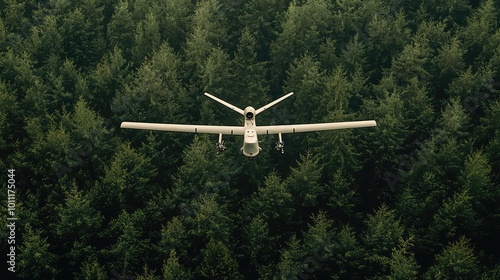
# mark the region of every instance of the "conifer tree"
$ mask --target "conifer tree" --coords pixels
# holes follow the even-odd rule
[[[269,51],[271,43],[275,40],[279,27],[279,22],[282,17],[282,15],[286,10],[286,1],[280,0],[251,0],[246,2],[240,19],[243,30],[248,30],[255,39],[257,56],[258,60],[268,60],[269,56]]]
[[[346,219],[354,218],[356,216],[355,207],[359,202],[359,195],[355,188],[356,185],[349,182],[347,175],[343,175],[344,171],[340,168],[331,174],[332,178],[324,187],[324,193],[320,196],[327,201],[325,202],[329,208],[330,212],[338,220],[342,221]]]
[[[307,264],[303,261],[306,257],[305,253],[302,249],[299,239],[294,235],[293,235],[288,242],[286,247],[281,251],[281,256],[280,260],[276,266],[275,278],[282,279],[291,279],[298,278],[306,267]]]
[[[114,12],[108,25],[107,26],[107,36],[110,46],[119,48],[124,51],[125,57],[130,59],[131,55],[134,38],[135,25],[132,18],[131,14],[129,10],[129,6],[128,1],[124,1],[118,2],[114,8]]]
[[[406,18],[402,12],[394,15],[382,16],[374,15],[367,27],[368,42],[367,43],[367,51],[366,53],[369,60],[369,64],[377,67],[370,69],[374,71],[375,79],[380,79],[380,67],[386,68],[389,67],[393,57],[397,52],[401,51],[408,42],[410,37],[410,32]]]
[[[465,52],[460,42],[457,38],[453,38],[450,42],[440,48],[439,52],[437,56],[436,67],[438,72],[435,74],[444,81],[449,81],[452,79],[457,78],[464,69],[465,65],[463,58]]]
[[[263,187],[259,188],[257,192],[253,194],[250,200],[244,204],[242,211],[243,218],[249,221],[259,213],[261,214],[263,219],[268,223],[271,236],[281,237],[289,232],[287,230],[283,231],[282,228],[290,224],[294,208],[292,208],[293,202],[293,197],[284,185],[281,179],[274,173],[272,173],[267,176]]]
[[[276,248],[275,243],[275,239],[269,235],[269,227],[265,219],[262,215],[258,214],[254,217],[253,217],[249,223],[244,227],[244,235],[246,239],[246,243],[244,246],[250,260],[253,266],[269,264],[273,255],[273,248]]]
[[[476,229],[480,225],[481,221],[472,207],[472,198],[469,194],[467,189],[462,192],[454,194],[453,197],[443,202],[443,206],[437,211],[433,218],[433,222],[429,228],[429,239],[439,245],[443,245],[449,241],[454,240],[459,236],[464,235],[471,236],[475,235]]]
[[[175,250],[171,250],[170,253],[169,257],[165,263],[164,264],[162,269],[163,277],[164,280],[190,279],[192,279],[192,277],[191,273],[184,268],[179,262],[179,258],[177,257],[176,252]]]
[[[182,262],[190,259],[188,255],[189,239],[183,216],[175,216],[165,225],[167,226],[162,226],[161,233],[161,239],[158,244],[158,248],[163,258],[167,258],[170,254],[170,258],[172,258],[172,251],[175,251],[175,258],[180,258]]]
[[[471,201],[477,210],[485,210],[480,208],[482,208],[488,204],[483,202],[494,200],[498,198],[499,192],[493,188],[493,185],[489,176],[492,170],[487,158],[481,150],[467,157],[464,168],[460,177],[460,179],[463,189],[468,191],[468,192],[473,199]]]
[[[305,271],[303,271],[302,275],[318,275],[324,273],[332,274],[331,268],[326,265],[327,260],[331,258],[331,244],[334,236],[333,227],[333,221],[328,218],[327,214],[323,210],[316,214],[311,214],[312,223],[308,225],[308,229],[303,235],[303,250],[306,254],[304,261],[307,265]]]
[[[404,104],[399,91],[391,85],[380,84],[386,87],[382,91],[383,97],[376,101],[370,99],[366,100],[361,108],[362,114],[365,118],[376,119],[378,125],[377,129],[367,129],[361,136],[362,140],[360,142],[361,150],[366,154],[365,160],[369,158],[371,163],[375,165],[370,168],[374,173],[382,173],[383,166],[388,163],[396,164],[396,152],[402,145],[408,129],[404,124],[404,117],[403,113]]]
[[[186,1],[170,0],[161,0],[157,2],[159,7],[158,16],[161,36],[163,40],[167,40],[168,42],[175,50],[179,50],[184,44],[192,22],[191,23],[194,11],[194,5],[192,1],[184,0]]]
[[[396,245],[403,234],[404,228],[396,217],[394,211],[389,209],[386,205],[382,205],[374,214],[369,216],[365,222],[367,227],[363,234],[363,241],[367,248],[368,252],[368,258],[377,255],[387,255]]]
[[[231,255],[230,251],[222,242],[218,240],[216,241],[211,239],[206,246],[202,251],[202,261],[199,267],[199,274],[202,279],[223,279],[227,280],[232,279],[240,279],[242,278],[238,270],[238,264]]]
[[[234,74],[237,79],[235,79],[234,86],[231,90],[235,92],[231,95],[231,99],[236,101],[243,106],[254,104],[264,104],[268,101],[267,94],[269,90],[266,79],[266,63],[257,60],[257,45],[254,37],[249,29],[244,29],[240,38],[232,65]]]
[[[99,264],[96,260],[90,261],[90,260],[83,263],[82,264],[81,269],[81,273],[77,279],[83,279],[88,280],[86,279],[104,280],[108,279],[108,277],[106,273],[105,268]]]
[[[330,247],[325,247],[325,254],[332,257],[326,259],[325,267],[331,267],[332,274],[336,279],[353,278],[357,278],[362,277],[367,266],[367,262],[364,259],[365,250],[360,243],[355,231],[351,226],[343,226],[341,229],[336,231],[332,239]]]
[[[390,273],[388,277],[390,279],[418,279],[418,272],[419,267],[412,251],[413,242],[413,238],[411,237],[405,240],[400,238],[399,246],[392,248],[391,258],[385,257],[380,258],[381,264],[390,266]]]
[[[298,93],[293,104],[296,115],[295,121],[301,123],[312,122],[316,121],[325,116],[320,116],[316,113],[322,101],[322,95],[325,91],[325,75],[320,66],[320,64],[312,55],[307,54],[296,59],[290,67],[287,73],[286,83],[285,87],[286,91],[293,91]]]
[[[149,240],[144,240],[143,230],[143,226],[146,221],[146,218],[142,210],[139,209],[132,213],[122,212],[120,214],[110,225],[108,234],[116,241],[106,251],[111,257],[110,266],[115,270],[127,274],[133,273],[141,268],[143,261],[140,256],[145,254]],[[142,240],[142,242],[138,242],[138,240]]]
[[[201,81],[201,77],[203,77],[208,57],[215,50],[226,44],[228,39],[227,34],[227,24],[225,16],[222,12],[218,0],[205,0],[197,3],[190,32],[186,40],[186,46],[184,52],[186,56],[187,68],[186,79],[190,80],[193,85],[191,90],[199,92],[205,86]]]
[[[33,26],[33,34],[31,38],[33,51],[33,56],[39,65],[46,68],[48,63],[49,58],[56,56],[61,56],[63,53],[63,38],[61,33],[59,32],[58,17],[54,15],[45,15],[42,20],[44,25],[40,26]]]
[[[95,93],[87,97],[90,104],[102,115],[107,116],[111,116],[111,104],[115,95],[124,85],[129,74],[130,68],[121,48],[115,47],[107,54],[103,58],[90,74],[89,81],[89,92]]]
[[[103,41],[100,33],[99,32],[100,28],[97,26],[93,26],[90,18],[86,17],[80,8],[77,8],[65,17],[64,17],[61,28],[63,40],[64,51],[66,55],[74,60],[77,67],[81,68],[83,67],[87,68],[96,64],[100,58],[101,54]],[[95,10],[93,16],[96,17],[101,16],[102,11]]]
[[[301,155],[297,168],[291,168],[291,172],[284,183],[287,189],[293,197],[295,205],[299,207],[310,207],[316,205],[323,188],[320,183],[321,171],[321,166],[316,158],[308,152],[304,155]]]
[[[302,3],[292,1],[284,15],[281,24],[281,30],[276,40],[271,46],[271,56],[274,68],[273,74],[276,82],[280,82],[293,59],[309,53],[314,54],[318,53],[320,44],[323,42],[324,38],[330,35],[332,31],[330,26],[332,19],[330,10],[331,6],[327,1],[321,0],[310,0]]]
[[[157,172],[148,159],[142,154],[137,152],[128,144],[120,145],[109,166],[105,170],[105,175],[96,184],[92,189],[92,195],[93,199],[100,208],[99,210],[104,211],[109,215],[117,215],[116,211],[120,209],[126,209],[131,210],[146,203],[148,199],[158,194],[158,191],[154,184],[148,184]],[[102,197],[101,193],[108,193]]]
[[[161,42],[161,38],[158,20],[154,12],[150,11],[143,20],[139,22],[136,28],[134,39],[134,44],[132,48],[132,57],[135,65],[141,65],[144,59],[151,56],[156,49],[160,46]]]
[[[190,225],[189,234],[195,238],[199,238],[206,241],[207,239],[225,244],[230,244],[231,224],[231,220],[225,207],[217,202],[215,198],[216,195],[210,195],[206,194],[199,197],[199,198],[192,202],[193,211],[195,212],[193,216],[186,216],[186,223]]]
[[[488,54],[483,50],[483,46],[487,46],[492,34],[497,27],[498,21],[495,14],[495,5],[493,0],[486,0],[481,2],[480,5],[467,20],[467,25],[459,33],[460,36],[464,45],[464,49],[466,50],[465,59],[471,64],[477,64],[473,60],[477,59],[477,55],[480,54],[487,57],[481,57],[485,63],[489,58],[489,52]]]
[[[406,82],[416,78],[421,83],[425,85],[429,78],[429,74],[427,68],[427,64],[430,57],[430,51],[426,39],[416,37],[413,43],[405,46],[400,54],[392,60],[391,72],[398,81],[403,84]]]
[[[57,266],[58,257],[51,251],[51,245],[49,244],[47,239],[43,234],[41,230],[33,229],[30,224],[26,224],[23,236],[23,241],[19,248],[19,262],[18,266],[23,269],[15,273],[19,273],[22,276],[28,278],[33,277],[40,278],[51,277],[58,274],[61,268]]]
[[[58,247],[63,246],[66,253],[63,257],[68,261],[72,267],[79,265],[86,259],[92,257],[96,257],[96,251],[93,245],[98,237],[95,233],[100,229],[103,218],[101,214],[92,207],[91,202],[88,195],[82,196],[82,191],[77,190],[76,186],[72,186],[70,190],[67,191],[64,205],[57,206],[58,217],[54,227],[54,233],[59,241]]]
[[[479,269],[474,251],[470,244],[470,241],[464,237],[460,237],[457,241],[451,242],[444,248],[442,252],[436,256],[435,264],[424,274],[424,279],[462,279],[473,278],[478,275]]]

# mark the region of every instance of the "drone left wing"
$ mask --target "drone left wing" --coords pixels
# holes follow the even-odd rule
[[[258,126],[256,129],[257,134],[266,134],[293,133],[308,132],[329,130],[342,129],[353,128],[370,127],[377,126],[376,121],[372,120],[367,121],[340,122],[330,123],[303,124],[287,125],[263,126]]]
[[[121,122],[121,128],[139,129],[150,130],[155,130],[175,132],[199,133],[214,134],[237,135],[244,135],[244,127],[238,126],[220,126],[198,125],[190,125],[174,124],[152,123],[130,122]]]

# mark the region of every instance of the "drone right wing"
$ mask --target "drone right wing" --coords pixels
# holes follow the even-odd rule
[[[199,133],[212,134],[238,135],[244,135],[244,127],[240,126],[221,126],[199,125],[192,125],[174,124],[152,123],[130,122],[121,122],[121,128],[139,129],[150,130],[155,130],[175,132]]]

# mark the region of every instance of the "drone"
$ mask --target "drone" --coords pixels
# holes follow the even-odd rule
[[[250,106],[246,107],[244,110],[237,107],[208,93],[203,93],[208,97],[237,112],[244,116],[243,126],[224,126],[202,125],[171,124],[155,123],[131,122],[121,122],[121,128],[152,130],[192,133],[218,134],[219,138],[216,144],[216,149],[217,153],[224,151],[225,147],[222,139],[223,135],[239,135],[243,136],[243,145],[241,149],[243,155],[251,159],[257,156],[262,149],[259,145],[258,135],[278,135],[278,140],[276,143],[276,149],[284,153],[284,143],[282,138],[282,134],[308,132],[353,128],[372,127],[377,126],[376,120],[324,123],[304,124],[282,125],[260,126],[256,126],[256,116],[264,111],[294,94],[295,93],[291,92],[278,99],[256,110]]]

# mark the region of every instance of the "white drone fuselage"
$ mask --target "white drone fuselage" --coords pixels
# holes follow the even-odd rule
[[[261,150],[258,143],[258,136],[256,132],[255,111],[254,107],[249,106],[244,109],[244,139],[243,146],[241,149],[244,155],[248,157],[255,157]]]

